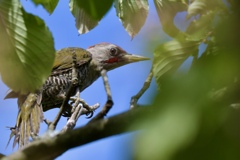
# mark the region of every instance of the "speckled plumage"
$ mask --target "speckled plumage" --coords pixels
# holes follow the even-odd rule
[[[44,111],[54,108],[59,107],[64,99],[62,98],[66,93],[71,83],[72,75],[72,52],[75,52],[77,57],[77,62],[78,82],[78,86],[80,90],[81,91],[85,89],[87,87],[86,84],[89,80],[91,84],[92,83],[91,79],[87,79],[87,75],[89,67],[90,62],[92,58],[91,54],[85,50],[81,49],[82,48],[77,48],[69,47],[71,48],[66,48],[58,51],[56,55],[56,59],[53,68],[51,75],[48,78],[44,84],[41,91],[43,112]],[[72,96],[76,94],[72,93]]]

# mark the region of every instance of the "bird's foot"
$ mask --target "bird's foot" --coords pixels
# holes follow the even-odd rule
[[[62,115],[64,117],[70,117],[72,115],[72,111],[73,109],[72,105],[68,104],[67,103],[67,107],[64,108]]]
[[[94,111],[101,105],[99,104],[98,103],[92,106],[87,106],[90,108],[84,108],[83,102],[82,101],[78,103],[78,105],[75,104],[77,103],[73,104],[77,106],[73,107],[72,115],[69,117],[67,123],[64,127],[61,132],[65,132],[69,130],[72,130],[75,126],[79,117],[84,114],[87,115],[92,114],[87,118],[91,118],[91,117],[93,113],[93,111]]]
[[[75,96],[73,97],[72,97],[69,99],[73,102],[69,103],[73,106],[72,109],[71,113],[74,113],[77,106],[81,103],[83,108],[80,114],[80,115],[84,114],[87,115],[87,118],[91,118],[93,116],[94,110],[98,108],[100,105],[98,103],[92,106],[89,106],[84,100],[79,98],[80,97]]]

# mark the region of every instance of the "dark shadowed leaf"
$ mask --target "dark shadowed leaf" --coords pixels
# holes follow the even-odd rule
[[[32,0],[35,4],[36,5],[41,5],[51,14],[52,14],[56,7],[59,1],[60,0]]]
[[[92,19],[83,9],[79,8],[77,4],[76,5],[76,0],[70,0],[69,6],[73,16],[75,17],[76,27],[77,28],[79,33],[82,34],[83,34],[88,32],[96,26],[98,25],[98,20]]]
[[[198,48],[199,42],[195,41],[181,41],[173,40],[168,42],[167,42],[158,46],[155,51],[154,53],[153,68],[153,72],[156,79],[157,83],[160,83],[160,79],[164,74],[175,71],[188,57],[192,55],[196,55],[198,52]]]
[[[188,0],[154,0],[155,6],[157,10],[160,21],[163,29],[165,33],[172,37],[179,37],[182,32],[176,27],[174,23],[174,19],[175,15],[179,12],[186,11],[187,9]]]
[[[98,20],[98,21],[102,19],[102,18],[108,11],[111,7],[113,2],[113,0],[86,0],[88,1],[84,0],[78,0],[74,1],[76,2],[78,6],[84,10],[92,19]]]
[[[123,1],[121,0],[115,0],[114,5],[116,9],[117,15],[121,21],[125,29],[132,38],[138,33],[144,24],[147,17],[149,8],[147,0],[134,0],[136,1],[128,0]]]
[[[136,141],[135,150],[137,154],[135,155],[137,160],[144,160],[148,159],[155,160],[170,160],[175,153],[182,148],[187,145],[193,140],[196,135],[199,126],[198,123],[199,114],[195,108],[193,109],[190,108],[191,106],[184,104],[176,104],[172,103],[174,104],[169,104],[164,107],[165,110],[161,110],[154,120],[153,118],[150,124],[149,122],[146,127],[144,132],[137,137]],[[159,106],[159,102],[158,104],[153,104],[159,107],[163,107],[163,106]]]
[[[30,91],[34,91],[40,87],[41,87],[44,82],[49,75],[51,71],[55,55],[53,40],[51,33],[45,25],[43,21],[39,18],[30,14],[26,13],[21,6],[18,0],[2,0],[0,3],[0,29],[0,45],[1,43],[0,51],[0,69],[1,77],[4,83],[8,86],[15,91],[25,93]]]

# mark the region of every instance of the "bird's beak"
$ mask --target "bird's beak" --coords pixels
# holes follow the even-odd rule
[[[122,60],[123,58],[126,63],[131,63],[140,61],[149,60],[150,58],[145,57],[132,54],[125,54],[122,58]]]

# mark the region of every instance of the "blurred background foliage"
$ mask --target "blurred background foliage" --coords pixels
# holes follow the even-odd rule
[[[239,80],[240,68],[240,37],[239,28],[240,4],[239,0],[154,0],[155,6],[164,32],[170,37],[168,41],[163,43],[157,42],[149,38],[146,42],[146,47],[154,46],[152,43],[158,44],[154,53],[153,64],[153,71],[159,90],[152,104],[149,109],[154,111],[154,114],[146,115],[142,121],[135,125],[141,126],[146,129],[141,131],[135,140],[134,159],[159,159],[163,160],[174,159],[229,159],[234,160],[240,159],[240,128],[238,123],[239,119],[240,95],[240,84]],[[70,0],[70,9],[73,15],[76,19],[76,24],[79,34],[87,33],[98,24],[101,19],[108,11],[113,3],[118,17],[126,30],[132,38],[136,35],[144,24],[149,8],[147,0],[107,0],[106,5],[99,4],[98,0],[89,0],[88,2],[81,0]],[[14,30],[22,29],[22,25],[26,26],[26,24],[16,25],[15,21],[11,21],[8,19],[18,19],[12,14],[7,14],[6,8],[17,8],[15,4],[20,2],[16,0],[7,1],[1,0],[1,18],[5,20],[0,22],[1,44],[3,41],[2,37],[13,42],[19,42],[18,34],[12,34],[9,30]],[[30,39],[27,33],[20,36],[22,39],[21,47],[17,46],[20,43],[11,43],[16,49],[16,51],[9,50],[10,55],[19,56],[20,64],[41,66],[41,61],[35,65],[35,60],[45,55],[41,54],[33,61],[31,52],[24,52],[24,55],[14,54],[19,52],[19,48],[29,47],[28,43]],[[42,0],[32,0],[37,5],[41,4],[51,15],[59,0],[46,1]],[[186,28],[179,28],[174,18],[179,14],[185,14],[185,19],[184,23]],[[7,47],[1,49],[0,57],[3,62],[6,55],[1,53],[3,49],[6,54]],[[4,66],[0,66],[1,75],[4,80]],[[189,67],[181,69],[182,65],[187,61]],[[33,90],[25,87],[22,91],[29,90]],[[39,44],[36,38],[33,44]],[[23,57],[31,57],[31,61]],[[42,29],[48,34],[44,26]],[[52,53],[52,48],[48,46],[51,53]],[[40,31],[34,30],[33,34]],[[47,75],[44,71],[41,75]],[[23,16],[18,14],[18,18]],[[203,45],[207,49],[202,49]],[[40,85],[36,83],[36,88]],[[23,15],[26,14],[22,9]],[[39,19],[38,24],[42,23]],[[42,48],[46,47],[43,43]],[[1,28],[7,28],[5,31]],[[8,85],[8,81],[4,82]]]
[[[240,25],[238,21],[240,8],[239,1],[229,1],[215,0],[211,1],[201,0],[183,1],[155,1],[163,29],[173,39],[165,43],[160,44],[156,49],[154,55],[153,68],[156,81],[159,86],[159,91],[151,107],[155,112],[143,125],[146,129],[142,132],[136,140],[135,159],[159,159],[163,160],[172,159],[220,159],[224,160],[228,159],[235,160],[240,159],[240,155],[239,151],[240,145],[239,112],[240,85],[239,81],[240,65],[240,36],[239,31]],[[178,11],[186,13],[186,20],[191,20],[185,31],[178,29],[174,23],[174,17]],[[194,56],[190,67],[183,70],[178,69],[189,56]],[[203,43],[206,47],[202,54],[199,51],[199,47]]]

